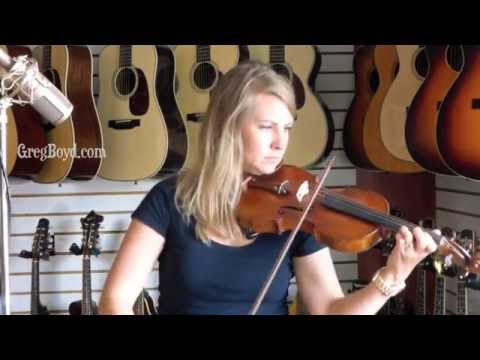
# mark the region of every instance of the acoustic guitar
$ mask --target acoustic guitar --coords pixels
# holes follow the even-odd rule
[[[480,180],[480,145],[478,139],[480,132],[480,88],[478,84],[480,73],[480,48],[476,46],[463,46],[465,62],[460,74],[449,91],[443,102],[438,116],[437,133],[438,148],[443,160],[450,170],[459,175],[475,180]]]
[[[381,138],[386,149],[394,156],[402,160],[412,162],[413,160],[407,148],[405,137],[405,124],[409,107],[414,97],[425,78],[428,71],[428,62],[423,48],[418,45],[396,45],[399,61],[399,70],[398,74],[392,83],[386,95],[381,109],[380,120],[380,128]]]
[[[7,130],[7,146],[9,150],[7,157],[8,164],[11,164],[11,159],[16,159],[9,173],[12,176],[20,177],[30,179],[40,172],[43,166],[44,160],[41,156],[27,156],[30,150],[34,151],[44,149],[47,145],[47,136],[43,127],[41,117],[37,111],[33,109],[31,105],[14,105],[10,108],[9,115],[9,122]],[[17,46],[9,45],[7,47],[9,55],[13,57],[25,55],[31,58],[32,54],[29,48],[24,46]]]
[[[73,164],[74,158],[71,150],[75,145],[75,131],[71,115],[63,122],[55,127],[52,127],[44,122],[44,126],[47,136],[49,148],[53,149],[52,156],[48,156],[45,161],[40,172],[34,176],[33,180],[42,183],[54,183],[63,181],[69,174]],[[69,67],[69,52],[67,46],[61,45],[36,46],[33,51],[33,55],[37,61],[41,72],[68,98],[67,86]]]
[[[377,168],[386,171],[398,173],[417,173],[424,170],[415,162],[402,160],[392,155],[385,146],[381,138],[380,121],[381,112],[384,100],[389,89],[397,75],[399,67],[399,61],[397,51],[395,45],[377,45],[375,48],[374,59],[375,65],[379,75],[379,86],[370,103],[366,114],[363,129],[364,143],[366,152],[369,159]]]
[[[156,83],[156,88],[159,104],[167,125],[168,137],[168,149],[165,162],[162,168],[161,172],[175,172],[181,170],[185,163],[188,150],[188,142],[185,121],[181,114],[174,91],[175,85],[175,72],[176,74],[174,54],[172,50],[166,46],[156,46],[158,59]]]
[[[278,73],[286,77],[291,83],[295,93],[297,113],[297,118],[291,131],[289,143],[284,159],[285,163],[301,167],[308,167],[320,162],[332,151],[335,131],[332,117],[325,104],[314,95],[315,81],[321,65],[321,58],[315,46],[311,45],[248,45],[250,59],[268,64]]]
[[[210,98],[210,93],[219,81],[220,77],[234,67],[242,60],[240,47],[236,45],[177,45],[174,51],[176,70],[176,74],[175,93],[180,112],[186,123],[188,149],[184,167],[189,168],[197,162],[199,136],[202,119],[204,120]]]
[[[105,153],[105,157],[102,161],[99,174],[102,178],[119,181],[132,181],[144,179],[158,175],[166,159],[168,151],[168,134],[167,125],[159,103],[156,89],[157,83],[158,57],[156,45],[111,45],[105,47],[99,55],[99,80],[100,88],[98,102],[98,109],[103,137]]]
[[[97,111],[93,94],[92,82],[93,76],[93,65],[92,54],[87,46],[69,45],[67,47],[69,62],[67,77],[67,95],[73,106],[73,110],[71,115],[75,136],[76,154],[68,177],[77,180],[91,180],[96,176],[100,168],[102,159],[100,151],[103,146],[102,134]]]
[[[343,140],[345,152],[349,159],[356,167],[371,170],[378,170],[375,166],[369,159],[365,150],[363,129],[365,117],[369,105],[379,85],[378,73],[375,66],[374,59],[374,55],[375,45],[363,45],[356,49],[354,56],[355,90],[355,94],[349,108],[345,119],[343,131]]]
[[[429,70],[425,79],[412,102],[408,113],[405,130],[407,147],[410,154],[415,161],[428,171],[440,174],[450,175],[454,174],[445,163],[439,149],[437,138],[437,125],[438,113],[444,99],[457,78],[463,64],[463,55],[462,48],[457,46],[433,46],[427,45],[425,49],[429,63]]]

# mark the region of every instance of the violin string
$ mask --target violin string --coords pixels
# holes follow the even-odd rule
[[[326,189],[319,192],[324,195],[326,200],[336,202],[339,206],[339,210],[344,210],[352,214],[374,222],[378,222],[383,225],[392,226],[392,224],[399,225],[404,225],[411,230],[419,225],[406,221],[398,217],[390,215],[385,215],[385,214],[375,210],[367,208],[362,205],[352,201],[344,196],[337,194],[333,194],[333,192]],[[431,231],[423,230],[430,234],[435,242],[439,245],[442,238],[446,240],[450,248],[458,253],[468,261],[472,258],[469,253],[458,244],[443,237]]]

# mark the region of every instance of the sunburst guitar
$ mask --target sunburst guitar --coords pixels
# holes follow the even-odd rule
[[[370,161],[365,150],[363,128],[366,113],[369,105],[374,95],[378,88],[378,73],[375,67],[374,58],[375,45],[362,45],[355,50],[353,64],[355,76],[355,94],[349,107],[345,120],[343,130],[343,140],[345,152],[350,161],[357,167],[368,170],[378,170]]]
[[[463,65],[463,51],[461,47],[444,45],[433,46],[427,45],[426,48],[429,64],[429,71],[425,80],[413,100],[408,113],[405,130],[406,136],[406,141],[409,152],[416,162],[429,171],[434,173],[448,175],[455,175],[445,163],[441,154],[438,148],[437,137],[437,126],[438,114],[443,101],[451,88],[458,77]]]
[[[240,47],[236,45],[177,45],[174,51],[176,70],[176,83],[175,90],[177,102],[182,116],[186,123],[188,150],[184,166],[186,168],[190,168],[197,162],[200,127],[203,120],[204,120],[210,98],[210,93],[215,87],[221,76],[238,64],[241,59]]]
[[[464,47],[465,62],[460,75],[452,86],[443,102],[438,116],[437,135],[438,147],[443,159],[449,168],[458,175],[475,180],[480,180],[480,144],[479,140],[480,130],[480,87],[478,81],[480,74],[480,50],[478,46],[469,45]]]
[[[248,45],[250,59],[268,64],[278,73],[289,79],[295,92],[297,112],[297,119],[290,135],[289,145],[284,158],[285,163],[301,167],[309,167],[323,160],[332,150],[335,131],[333,121],[327,108],[313,93],[316,77],[320,68],[320,55],[314,45]]]
[[[158,61],[157,50],[154,45],[111,45],[105,47],[99,55],[99,79],[100,87],[98,103],[98,108],[104,143],[105,155],[99,173],[102,178],[120,181],[135,181],[158,175],[166,159],[168,150],[168,136],[166,123],[158,101],[156,90],[156,81]]]

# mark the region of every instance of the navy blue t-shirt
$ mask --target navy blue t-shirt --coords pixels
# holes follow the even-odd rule
[[[227,246],[213,241],[208,246],[196,237],[194,228],[195,220],[187,224],[175,206],[174,198],[176,177],[172,177],[155,185],[131,216],[155,230],[165,238],[165,244],[159,259],[159,314],[208,314],[213,315],[232,314],[239,315],[248,313],[272,267],[282,247],[288,238],[288,232],[281,235],[269,234],[261,234],[250,244],[240,247]],[[288,314],[287,298],[289,283],[293,275],[293,258],[307,255],[322,249],[324,245],[317,243],[311,235],[299,231],[257,313],[258,314]]]

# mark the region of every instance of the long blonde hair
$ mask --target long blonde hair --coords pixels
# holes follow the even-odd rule
[[[189,150],[199,152],[197,164],[179,174],[175,196],[175,201],[178,208],[188,222],[191,216],[196,219],[195,234],[205,244],[211,243],[206,229],[229,239],[243,239],[243,234],[237,221],[235,211],[240,199],[243,176],[243,146],[241,130],[245,120],[252,114],[256,104],[255,100],[257,94],[269,94],[277,97],[286,104],[294,118],[296,117],[295,95],[288,80],[274,72],[269,66],[254,61],[247,61],[239,64],[224,75],[212,92],[205,120],[202,124],[200,132],[199,148]]]

